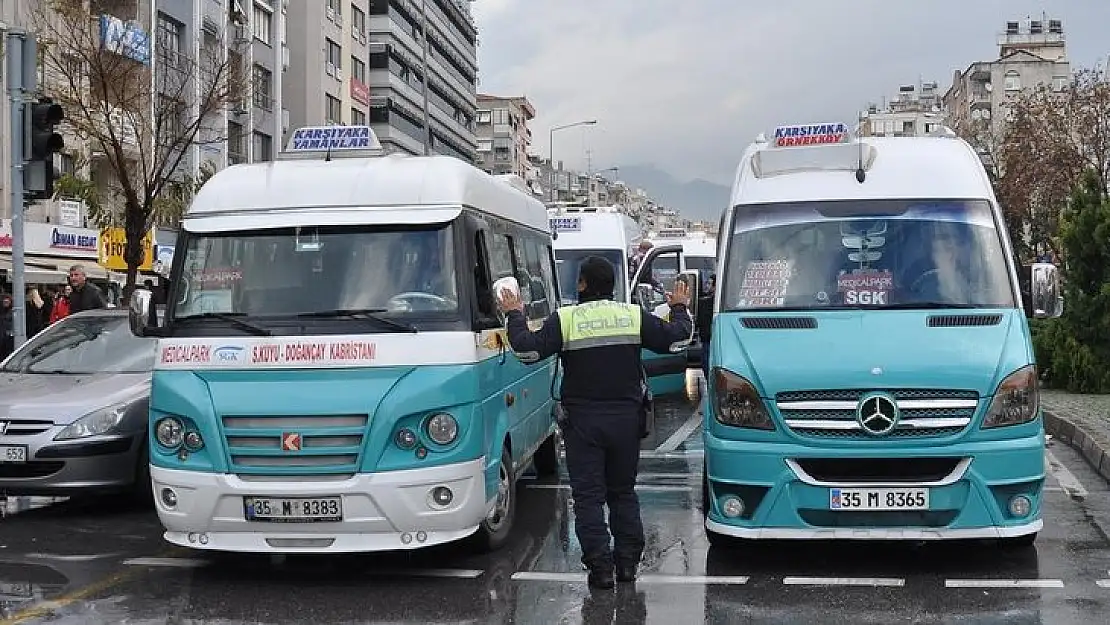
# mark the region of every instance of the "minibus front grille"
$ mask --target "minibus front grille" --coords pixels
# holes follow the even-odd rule
[[[899,408],[899,417],[891,432],[877,435],[864,429],[858,418],[857,409],[859,400],[871,391],[854,389],[819,391],[791,391],[778,394],[776,406],[786,426],[794,433],[800,436],[830,440],[860,440],[947,437],[959,434],[972,422],[979,404],[978,394],[973,391],[913,389],[893,389],[880,391],[894,399]]]
[[[938,482],[951,478],[961,466],[962,457],[933,457],[915,458],[897,457],[895,458],[797,458],[793,460],[808,477],[821,483],[839,484],[850,483],[901,483],[914,484]]]
[[[369,420],[368,415],[284,415],[264,416],[224,415],[221,420],[231,472],[243,475],[313,475],[352,474],[357,472],[362,455],[362,449]]]

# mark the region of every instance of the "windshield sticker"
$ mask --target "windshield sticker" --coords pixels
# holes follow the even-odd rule
[[[792,273],[793,262],[788,260],[777,261],[757,261],[748,263],[739,292],[740,301],[739,307],[768,307],[784,305],[786,293]]]
[[[893,289],[893,274],[888,270],[876,270],[868,269],[849,272],[841,272],[837,279],[838,291],[843,294],[844,303],[850,305],[888,305],[888,293]]]
[[[210,269],[197,273],[194,278],[203,288],[229,286],[234,282],[238,282],[243,279],[243,275],[240,269],[234,268],[218,268],[214,269]]]

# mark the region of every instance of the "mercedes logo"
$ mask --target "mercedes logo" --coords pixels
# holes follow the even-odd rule
[[[886,395],[878,394],[864,396],[857,408],[857,419],[861,427],[870,434],[878,436],[888,434],[894,430],[898,421],[899,411],[895,401]]]

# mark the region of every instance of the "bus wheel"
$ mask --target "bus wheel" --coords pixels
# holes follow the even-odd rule
[[[558,476],[559,468],[558,443],[559,434],[557,428],[539,447],[536,451],[533,457],[533,464],[538,477],[545,478]]]
[[[516,510],[516,483],[513,475],[512,458],[508,449],[504,447],[498,472],[497,492],[494,505],[487,515],[482,521],[475,535],[476,545],[480,551],[487,552],[496,550],[506,543],[511,532]]]

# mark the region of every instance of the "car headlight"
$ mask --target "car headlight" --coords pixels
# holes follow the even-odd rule
[[[1035,420],[1039,413],[1039,398],[1038,379],[1036,365],[1028,365],[1008,375],[998,386],[985,416],[981,427],[985,429],[1024,424]]]
[[[717,367],[713,373],[712,395],[714,402],[714,415],[716,420],[723,425],[748,429],[775,430],[775,425],[758,392],[752,383],[743,377]]]
[[[120,425],[127,412],[128,404],[120,404],[95,411],[84,416],[67,426],[53,438],[57,441],[72,440],[110,433]]]
[[[169,449],[177,449],[184,443],[185,429],[184,425],[179,419],[172,417],[166,417],[159,420],[155,425],[155,438],[160,445]]]
[[[432,416],[428,421],[426,425],[426,430],[427,434],[432,441],[440,445],[447,445],[453,442],[456,438],[458,434],[458,424],[456,420],[452,415],[445,413],[439,413]]]

